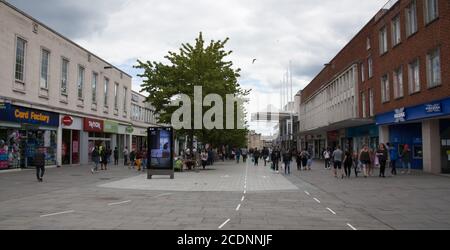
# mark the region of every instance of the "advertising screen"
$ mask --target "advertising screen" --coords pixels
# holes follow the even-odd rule
[[[148,149],[149,169],[158,170],[173,170],[173,129],[169,127],[158,127],[154,128],[148,128]]]

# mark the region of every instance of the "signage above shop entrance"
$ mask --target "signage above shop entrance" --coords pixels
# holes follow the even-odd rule
[[[84,131],[89,132],[103,132],[104,127],[104,123],[102,120],[98,120],[89,118],[85,118],[84,121]]]
[[[9,122],[13,122],[21,124],[28,124],[33,125],[40,126],[59,127],[59,115],[55,113],[51,112],[38,110],[24,107],[15,106],[8,103],[3,103],[0,108],[0,120]]]
[[[64,116],[62,119],[62,124],[63,122],[64,126],[71,126],[73,123],[73,118],[70,116]]]

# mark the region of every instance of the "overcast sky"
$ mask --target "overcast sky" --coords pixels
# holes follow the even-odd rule
[[[253,112],[263,109],[270,104],[280,107],[280,82],[288,65],[292,60],[294,76],[294,93],[302,89],[323,67],[376,13],[387,0],[201,0],[29,0],[7,0],[11,3],[101,57],[134,76],[136,72],[132,67],[138,58],[143,60],[162,61],[168,51],[177,51],[181,43],[192,42],[201,30],[206,39],[222,40],[229,36],[230,40],[226,48],[235,51],[230,59],[242,70],[241,84],[248,89],[252,89],[251,100],[247,110]],[[266,124],[251,123],[251,128],[269,135],[272,129]],[[140,78],[134,77],[133,90],[140,90]],[[256,63],[252,64],[253,59],[257,59]]]

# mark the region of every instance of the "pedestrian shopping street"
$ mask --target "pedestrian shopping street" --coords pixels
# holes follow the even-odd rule
[[[109,170],[94,175],[90,173],[90,165],[48,169],[43,183],[37,183],[33,170],[5,173],[0,173],[0,229],[111,229],[234,230],[269,229],[332,230],[450,229],[449,196],[450,186],[449,177],[425,174],[420,172],[383,179],[377,177],[365,178],[335,179],[329,170],[324,169],[321,162],[316,162],[311,172],[300,172],[294,167],[290,176],[275,173],[261,163],[257,168],[251,164],[238,164],[231,162],[219,163],[205,170],[177,173],[174,180],[161,176],[147,181],[146,175],[122,166],[111,166]]]

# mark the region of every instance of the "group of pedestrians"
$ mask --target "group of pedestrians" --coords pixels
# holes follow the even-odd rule
[[[108,170],[108,165],[110,161],[112,155],[114,159],[114,165],[117,166],[119,165],[119,151],[117,147],[112,151],[109,147],[105,147],[104,145],[94,147],[92,151],[91,155],[94,166],[91,170],[91,173],[94,174],[99,172],[99,164],[100,166],[100,171],[104,171]],[[130,170],[136,167],[137,171],[145,171],[147,164],[147,155],[145,151],[146,150],[134,151],[129,152],[126,146],[123,152],[124,160],[124,166],[128,166]]]
[[[402,149],[398,150],[389,143],[385,144],[381,143],[376,150],[370,150],[366,144],[359,153],[354,153],[347,149],[344,153],[338,145],[335,150],[328,149],[323,152],[323,157],[325,160],[325,169],[331,169],[333,165],[333,174],[335,178],[350,178],[353,170],[356,177],[362,172],[363,176],[366,178],[373,176],[375,168],[379,167],[379,178],[386,178],[386,168],[391,167],[391,175],[397,175],[397,162],[400,160],[403,166],[407,171],[402,173],[411,173],[411,151],[408,145],[404,145]]]

